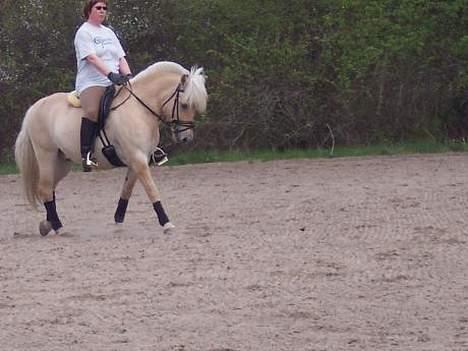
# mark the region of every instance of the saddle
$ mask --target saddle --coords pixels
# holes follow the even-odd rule
[[[101,151],[108,161],[115,167],[128,167],[118,156],[114,146],[110,142],[105,131],[105,125],[110,113],[112,109],[111,105],[115,96],[115,86],[110,84],[106,89],[100,101],[100,105],[98,119],[98,136],[102,143],[103,147]],[[160,166],[168,161],[167,154],[162,148],[158,147],[150,154],[149,161],[149,165],[156,165]],[[82,107],[79,99],[79,95],[77,91],[74,91],[68,94],[67,99],[70,105],[77,108]]]
[[[115,95],[115,85],[111,85],[106,88],[104,93],[100,101],[98,120],[98,128],[97,135],[100,139],[102,143],[103,147],[101,151],[103,154],[112,165],[116,167],[124,167],[128,166],[118,157],[115,148],[110,142],[106,134],[105,129],[105,124],[111,110],[111,106],[113,99]],[[70,105],[76,108],[81,107],[81,103],[79,99],[79,95],[77,91],[73,91],[67,95],[67,100]]]
[[[111,110],[111,106],[113,99],[115,95],[115,87],[116,86],[112,85],[107,87],[102,98],[101,97],[99,110],[98,123],[100,130],[104,128],[105,122]],[[79,108],[81,107],[81,104],[79,94],[77,91],[71,91],[67,96],[67,101],[72,107]]]

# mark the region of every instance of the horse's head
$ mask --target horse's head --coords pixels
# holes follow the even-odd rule
[[[181,75],[177,82],[175,87],[168,93],[165,101],[162,106],[162,113],[165,117],[165,121],[171,125],[172,135],[175,142],[189,142],[193,140],[194,119],[197,113],[205,113],[207,101],[207,93],[205,85],[205,76],[202,68],[192,67],[191,71]]]
[[[134,97],[148,110],[161,121],[170,126],[172,131],[172,135],[175,142],[190,142],[193,138],[194,119],[197,113],[201,113],[205,112],[208,98],[205,83],[206,78],[202,68],[194,67],[189,71],[177,63],[164,61],[155,63],[137,75],[133,81],[137,86],[141,83],[140,87],[145,87],[144,101],[131,92]],[[151,104],[147,103],[152,100],[157,104]]]

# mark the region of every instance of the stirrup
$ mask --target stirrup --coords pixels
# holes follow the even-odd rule
[[[94,168],[98,167],[98,164],[95,158],[93,157],[91,152],[86,153],[86,157],[82,159],[82,164],[84,173],[85,172],[89,172]]]
[[[155,151],[151,154],[150,159],[150,165],[154,165],[161,166],[167,162],[168,162],[168,159],[167,154],[162,148],[158,147],[156,147]]]

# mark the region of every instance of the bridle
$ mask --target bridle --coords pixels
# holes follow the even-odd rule
[[[165,120],[160,114],[155,111],[149,106],[139,97],[133,92],[130,82],[129,81],[128,85],[123,85],[121,89],[117,92],[116,97],[122,90],[124,87],[129,93],[132,96],[152,114],[156,117],[163,123],[171,128],[174,133],[177,134],[181,133],[187,130],[194,129],[195,125],[193,121],[186,121],[180,120],[179,111],[179,103],[180,93],[184,93],[184,89],[182,88],[180,82],[174,91],[165,101],[161,107],[161,111],[173,98],[175,103],[173,103],[171,120],[169,121]],[[111,109],[111,110],[115,110],[122,105],[128,100],[130,96],[121,103]]]

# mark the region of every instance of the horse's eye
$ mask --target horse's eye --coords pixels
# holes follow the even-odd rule
[[[182,103],[181,106],[181,108],[185,110],[188,109],[188,104],[184,103]]]

